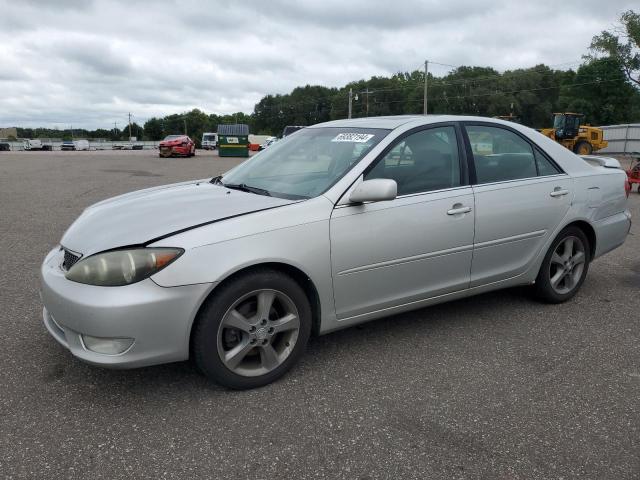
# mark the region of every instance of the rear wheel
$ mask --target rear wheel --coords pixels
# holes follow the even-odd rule
[[[535,288],[537,297],[542,300],[551,303],[560,303],[568,300],[576,294],[587,275],[590,259],[589,241],[581,229],[571,226],[564,229],[556,238],[546,254],[536,280]]]
[[[192,338],[192,352],[197,367],[209,378],[225,386],[236,389],[256,388],[272,382],[286,373],[298,360],[304,352],[311,330],[311,309],[304,291],[293,279],[277,271],[259,270],[238,278],[223,286],[209,298],[199,313]]]
[[[576,145],[574,149],[574,152],[580,155],[588,155],[592,154],[593,150],[593,147],[589,142],[585,141],[579,141]]]

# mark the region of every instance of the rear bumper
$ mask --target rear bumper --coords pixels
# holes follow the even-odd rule
[[[597,239],[596,246],[596,250],[594,259],[622,245],[630,231],[632,222],[631,218],[631,214],[629,210],[604,218],[593,223]]]
[[[190,329],[198,309],[210,289],[210,283],[169,288],[161,287],[150,279],[122,287],[99,287],[81,284],[67,280],[60,266],[60,252],[57,248],[47,256],[41,268],[41,295],[44,306],[43,321],[49,333],[75,356],[91,364],[122,368],[129,368],[183,360],[188,359]],[[97,337],[120,338],[132,338],[135,342],[124,352],[116,355],[100,354],[86,348],[82,339],[82,334]]]

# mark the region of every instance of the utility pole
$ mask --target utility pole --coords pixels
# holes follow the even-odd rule
[[[131,126],[131,115],[130,111],[128,115],[129,123],[129,140],[130,142],[132,137]]]
[[[351,119],[352,117],[352,110],[353,92],[351,87],[349,90],[349,94],[348,113],[348,118]]]
[[[366,94],[366,117],[370,116],[369,115],[369,92],[370,94],[368,87],[367,87],[364,93]]]
[[[72,140],[73,140],[73,129],[72,124],[70,127]]]
[[[425,60],[425,71],[424,92],[424,115],[427,115],[428,109],[428,60]]]
[[[186,122],[186,118],[183,118],[184,127],[184,131],[185,133],[183,134],[187,135],[187,129]]]

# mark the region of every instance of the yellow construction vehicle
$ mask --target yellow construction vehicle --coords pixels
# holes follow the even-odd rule
[[[554,113],[554,119],[553,128],[541,129],[541,133],[556,141],[577,154],[582,155],[588,155],[607,146],[608,142],[604,138],[604,134],[602,129],[588,125],[582,123],[584,119],[584,114],[565,112],[567,113]]]

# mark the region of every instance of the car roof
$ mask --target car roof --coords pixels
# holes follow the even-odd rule
[[[314,125],[307,128],[330,127],[353,127],[366,128],[395,129],[401,126],[409,124],[416,126],[424,125],[433,123],[459,121],[481,121],[513,126],[513,122],[484,117],[472,116],[442,115],[433,115],[405,115],[391,116],[369,117],[350,119],[335,120]]]

